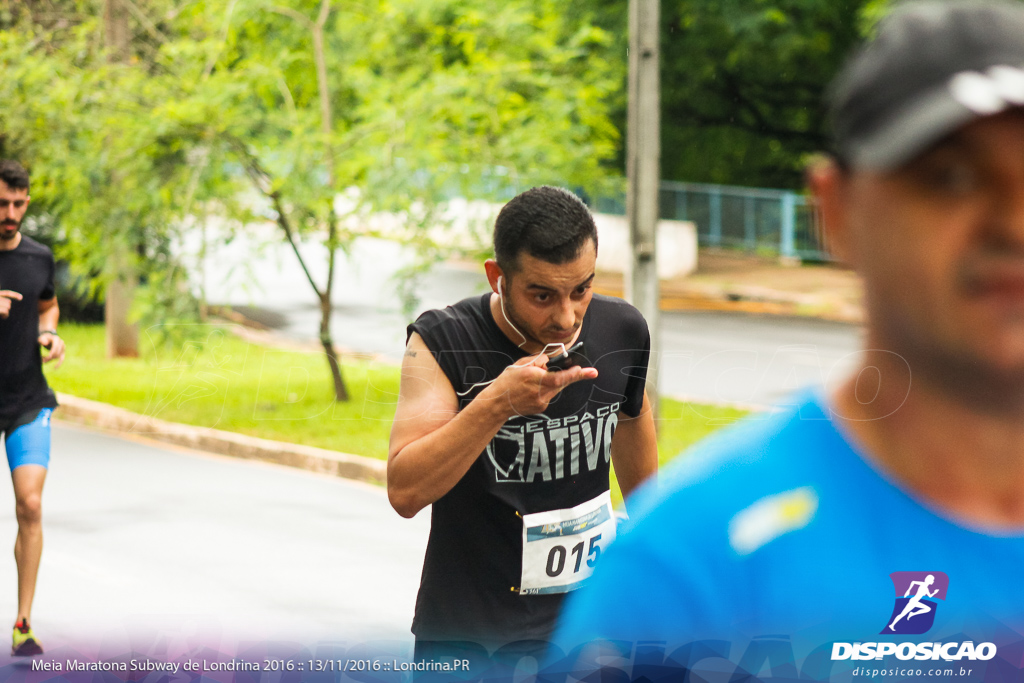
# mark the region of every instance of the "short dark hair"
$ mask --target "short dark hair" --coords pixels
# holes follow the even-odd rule
[[[10,188],[16,190],[28,190],[29,186],[29,175],[25,168],[19,163],[13,160],[0,160],[0,179]]]
[[[507,273],[515,272],[519,265],[519,256],[524,251],[531,256],[553,264],[564,264],[577,258],[588,240],[592,240],[596,250],[598,241],[596,225],[590,211],[580,198],[565,189],[549,186],[540,186],[519,194],[504,206],[496,219],[493,236],[495,256],[498,265]]]

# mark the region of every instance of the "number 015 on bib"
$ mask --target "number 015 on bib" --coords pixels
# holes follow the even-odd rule
[[[576,589],[591,575],[601,554],[614,539],[616,528],[609,490],[595,498],[572,508],[524,515],[522,574],[520,595],[563,593]]]

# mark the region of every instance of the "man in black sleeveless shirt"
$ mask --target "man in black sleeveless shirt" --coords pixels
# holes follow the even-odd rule
[[[29,176],[17,161],[0,161],[0,357],[0,432],[3,436],[15,494],[18,531],[15,546],[15,556],[18,573],[18,615],[13,631],[12,655],[33,655],[43,652],[29,624],[42,547],[41,497],[49,459],[50,434],[49,417],[57,402],[42,373],[42,363],[54,360],[58,365],[63,361],[65,346],[56,332],[59,312],[54,285],[54,258],[47,247],[21,234],[19,228],[29,203]],[[49,349],[44,359],[40,353],[40,346]]]
[[[621,300],[592,294],[597,248],[596,226],[586,206],[573,194],[554,187],[538,187],[517,196],[501,210],[494,228],[495,259],[484,263],[492,293],[467,299],[443,310],[427,311],[409,326],[398,408],[391,436],[388,467],[388,491],[393,507],[405,518],[432,504],[431,529],[412,629],[417,639],[417,657],[425,655],[425,642],[456,641],[479,644],[490,649],[516,643],[545,641],[550,635],[564,597],[586,579],[616,531],[609,496],[609,466],[612,462],[625,497],[658,468],[655,429],[645,390],[651,338],[639,311]],[[549,371],[547,362],[582,340],[585,359],[565,371]]]

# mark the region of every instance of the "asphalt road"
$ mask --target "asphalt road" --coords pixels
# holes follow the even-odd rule
[[[43,497],[45,544],[32,625],[48,651],[70,648],[86,652],[114,651],[139,641],[201,641],[205,646],[232,652],[241,641],[331,642],[411,641],[410,625],[429,524],[428,512],[406,521],[392,511],[382,488],[278,466],[214,456],[138,440],[120,438],[72,426],[56,425],[53,434],[53,458]],[[0,567],[0,614],[16,616],[14,557],[4,552]],[[0,485],[0,540],[13,546],[16,530],[10,485]]]
[[[861,329],[855,326],[807,318],[786,318],[715,312],[682,312],[662,314],[661,339],[660,393],[702,401],[770,406],[785,402],[794,392],[806,387],[831,387],[846,377],[856,364],[861,340]]]

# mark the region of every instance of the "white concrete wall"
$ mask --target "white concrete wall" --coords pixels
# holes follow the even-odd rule
[[[695,223],[690,222],[659,219],[657,234],[657,270],[660,279],[667,279],[687,275],[695,271],[697,266],[697,236]],[[628,273],[631,256],[631,250],[628,227],[624,216],[604,214],[594,214],[598,229],[599,246],[597,264],[599,270],[609,272]]]

